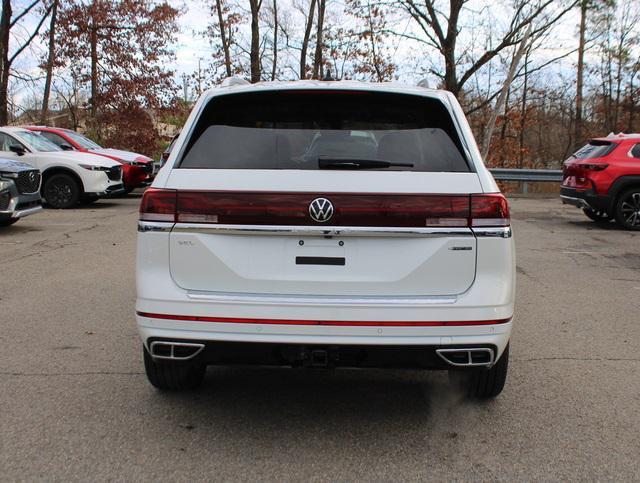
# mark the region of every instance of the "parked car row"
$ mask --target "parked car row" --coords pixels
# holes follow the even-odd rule
[[[6,225],[41,209],[41,199],[49,207],[60,209],[70,208],[79,203],[90,203],[99,199],[129,192],[138,187],[149,185],[155,176],[153,159],[131,152],[103,148],[84,136],[71,130],[41,126],[24,127],[0,127],[0,222]],[[32,182],[28,186],[26,180]]]

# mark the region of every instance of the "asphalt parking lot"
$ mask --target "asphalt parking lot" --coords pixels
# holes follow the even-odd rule
[[[512,199],[512,213],[518,252],[518,296],[509,376],[505,390],[494,402],[468,402],[448,388],[446,373],[356,370],[320,371],[274,369],[210,368],[203,388],[193,393],[161,394],[146,382],[134,317],[135,288],[134,271],[137,207],[140,197],[133,196],[67,211],[44,211],[0,232],[0,479],[5,480],[416,480],[421,479],[640,480],[640,234],[594,225],[575,208],[562,206],[557,199]]]

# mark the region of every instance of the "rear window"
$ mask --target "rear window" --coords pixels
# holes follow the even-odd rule
[[[584,146],[574,153],[573,157],[579,159],[590,159],[602,157],[606,156],[614,150],[617,144],[607,141],[596,140],[592,140],[588,144]]]
[[[433,172],[470,172],[452,119],[442,103],[438,100],[406,95],[360,92],[279,91],[215,96],[204,109],[194,128],[178,167],[206,169],[297,169],[301,170],[332,169],[376,169]],[[375,161],[384,161],[385,166]]]

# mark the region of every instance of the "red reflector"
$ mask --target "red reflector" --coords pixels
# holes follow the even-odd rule
[[[175,222],[177,202],[177,191],[164,189],[148,188],[144,193],[140,207],[140,220],[147,221],[160,221]]]
[[[512,318],[488,320],[454,321],[344,321],[310,320],[270,319],[238,318],[212,317],[206,316],[178,315],[149,313],[137,311],[137,315],[143,317],[170,320],[223,323],[251,324],[274,325],[306,325],[341,326],[449,326],[461,326],[490,325],[501,324],[509,322]]]
[[[471,195],[471,226],[476,227],[501,227],[510,225],[510,215],[507,200],[502,194],[496,193],[497,194]]]

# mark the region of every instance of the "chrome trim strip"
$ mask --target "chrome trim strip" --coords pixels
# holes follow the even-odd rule
[[[561,200],[565,203],[580,207],[582,208],[593,209],[589,203],[583,199],[581,198],[577,198],[564,195],[560,195]]]
[[[409,307],[453,304],[457,303],[457,296],[391,296],[387,297],[371,296],[322,296],[259,294],[243,294],[219,292],[187,291],[187,298],[193,300],[228,304],[251,305],[276,305],[299,306],[350,306],[383,307],[393,306],[400,307],[405,306]]]
[[[512,238],[512,231],[511,227],[493,227],[491,228],[473,228],[472,231],[476,237],[485,237],[508,238]]]
[[[13,214],[13,218],[20,218],[34,214],[43,210],[42,204],[34,207],[22,210],[16,211]]]
[[[291,226],[269,225],[237,225],[199,224],[177,223],[173,228],[173,232],[184,233],[236,234],[257,235],[303,236],[387,236],[410,237],[430,237],[473,236],[472,230],[466,227],[456,228],[439,228],[435,227],[415,228],[389,227],[317,226]]]
[[[153,359],[172,360],[188,360],[192,359],[205,349],[205,345],[200,343],[190,343],[166,341],[155,341],[150,344],[150,354]],[[187,347],[197,349],[194,353],[186,357],[175,356],[175,346],[182,347]],[[162,356],[154,354],[154,350],[156,346],[170,346],[170,356]]]
[[[174,224],[173,222],[156,222],[142,221],[138,221],[138,232],[170,232]]]
[[[493,365],[495,356],[494,351],[490,348],[448,348],[446,349],[437,349],[436,352],[439,357],[447,363],[456,367],[489,367]],[[467,363],[455,363],[447,358],[445,354],[450,353],[467,353]],[[489,354],[489,361],[481,363],[474,363],[471,354],[475,352],[476,353],[480,352]]]

